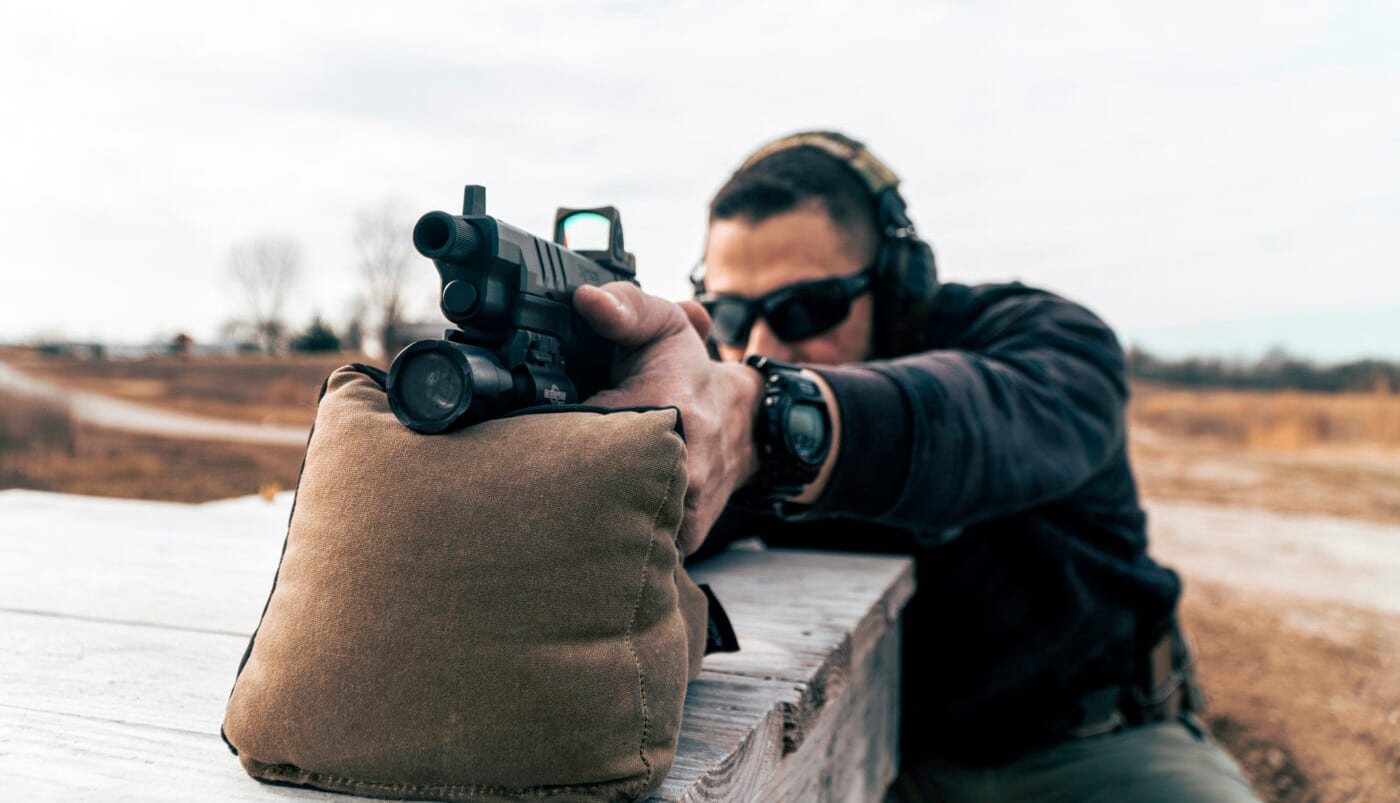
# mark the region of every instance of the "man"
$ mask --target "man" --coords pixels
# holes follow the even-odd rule
[[[1121,350],[1108,328],[1081,306],[1018,284],[972,287],[936,283],[931,250],[913,233],[893,173],[855,141],[830,132],[809,132],[770,143],[747,160],[714,197],[697,301],[671,305],[624,284],[579,289],[575,303],[590,325],[620,345],[619,386],[593,399],[603,405],[676,404],[682,411],[689,449],[690,484],[681,538],[687,554],[754,530],[776,544],[912,553],[917,564],[918,590],[906,613],[902,775],[891,792],[892,799],[982,800],[1255,800],[1235,763],[1199,729],[1187,655],[1173,627],[1180,580],[1146,556],[1145,522],[1125,449],[1126,380]],[[723,362],[709,361],[703,341],[713,335]]]

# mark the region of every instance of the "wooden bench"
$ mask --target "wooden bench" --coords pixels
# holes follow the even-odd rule
[[[14,490],[0,492],[0,742],[0,798],[76,800],[346,800],[346,796],[261,784],[247,777],[219,738],[219,724],[240,657],[261,613],[280,554],[291,495],[269,503],[255,497],[196,506],[67,496]],[[676,764],[654,800],[879,801],[897,770],[900,616],[914,586],[908,558],[752,549],[731,552],[693,571],[699,581],[710,583],[730,614],[743,651],[707,657],[703,674],[690,685]]]

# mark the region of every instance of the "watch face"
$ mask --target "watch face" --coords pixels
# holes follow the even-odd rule
[[[796,403],[788,409],[784,428],[791,453],[800,460],[810,463],[815,462],[824,455],[828,433],[828,428],[824,411],[815,405],[804,403]]]

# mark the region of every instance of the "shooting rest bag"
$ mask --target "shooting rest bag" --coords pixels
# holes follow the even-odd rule
[[[685,447],[676,410],[530,412],[428,437],[408,430],[390,413],[379,370],[347,365],[328,377],[306,453],[280,567],[260,624],[250,643],[228,703],[222,733],[248,773],[258,779],[378,797],[459,800],[636,800],[660,786],[674,760],[687,682],[698,674],[706,644],[707,598],[684,570],[675,544],[686,486]]]

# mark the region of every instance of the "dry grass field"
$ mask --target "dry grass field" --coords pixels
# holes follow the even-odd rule
[[[1344,447],[1400,449],[1400,395],[1387,392],[1324,394],[1320,393],[1204,390],[1188,390],[1140,384],[1135,387],[1132,414],[1134,424],[1165,436],[1184,438],[1222,447],[1275,451]]]
[[[1200,669],[1210,702],[1209,721],[1214,733],[1241,761],[1267,801],[1392,801],[1400,796],[1400,619],[1369,611],[1248,592],[1187,577],[1182,619],[1197,645]],[[1144,497],[1268,509],[1285,513],[1320,514],[1400,525],[1400,394],[1321,394],[1186,390],[1138,385],[1131,408],[1133,460]]]
[[[1266,508],[1287,513],[1319,513],[1387,523],[1400,523],[1400,394],[1319,394],[1222,391],[1192,391],[1139,386],[1131,403],[1132,451],[1144,497]]]
[[[1261,595],[1188,578],[1182,616],[1198,647],[1201,671],[1211,705],[1209,721],[1218,738],[1240,759],[1267,801],[1395,800],[1400,778],[1400,621],[1379,614]],[[1380,394],[1317,395],[1190,391],[1140,385],[1131,406],[1132,450],[1145,498],[1194,501],[1298,513],[1320,513],[1400,525],[1400,396]],[[294,485],[301,449],[166,439],[94,429],[74,422],[62,403],[0,395],[0,485],[141,498],[198,501]],[[349,358],[107,361],[1,359],[59,384],[204,415],[292,424],[309,424],[324,374]]]
[[[75,421],[63,402],[0,391],[0,488],[24,488],[113,497],[190,502],[200,502],[294,488],[302,454],[301,448],[155,437],[88,426]]]
[[[247,356],[179,359],[166,357],[125,360],[82,360],[63,357],[42,357],[15,352],[0,357],[30,375],[76,390],[95,392],[134,402],[170,408],[184,413],[256,423],[308,425],[313,421],[320,384],[335,367],[364,358],[357,355],[292,355],[273,359],[257,355]]]

